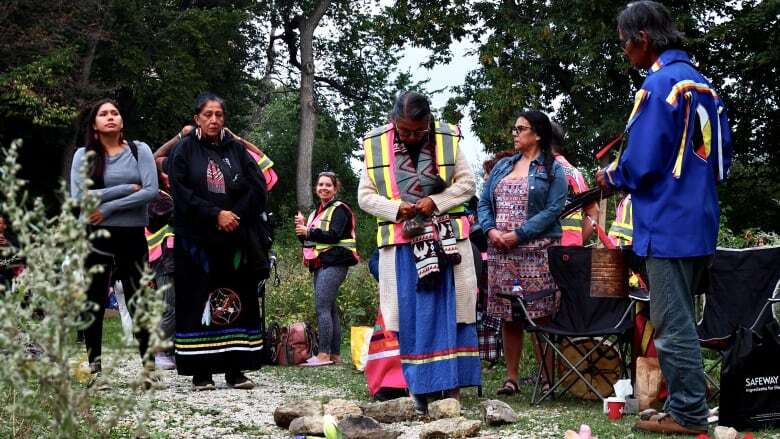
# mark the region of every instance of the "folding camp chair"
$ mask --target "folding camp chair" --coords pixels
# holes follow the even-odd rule
[[[528,332],[537,334],[543,348],[531,402],[537,404],[549,397],[554,398],[556,389],[560,387],[562,392],[567,392],[579,381],[596,397],[603,400],[611,393],[599,388],[594,381],[603,380],[605,371],[595,366],[607,356],[614,356],[615,346],[618,353],[620,378],[627,375],[626,361],[631,358],[629,354],[631,339],[633,299],[627,298],[602,298],[590,297],[591,249],[580,247],[556,247],[548,248],[548,259],[551,272],[561,293],[559,310],[548,323],[541,325],[529,319]],[[562,345],[574,347],[578,358],[571,359],[563,352]],[[553,353],[553,370],[547,370],[544,359],[551,349]],[[545,390],[539,386],[544,372],[550,386]],[[591,343],[580,343],[583,337],[590,338]],[[559,360],[564,371],[558,371],[556,364]],[[523,309],[530,300],[519,301]]]
[[[701,319],[697,325],[701,347],[718,351],[721,361],[725,352],[731,345],[733,335],[739,327],[756,328],[762,327],[774,318],[770,308],[773,303],[777,303],[780,292],[780,245],[742,249],[718,248],[712,262],[709,285],[704,294],[704,306]],[[705,367],[705,379],[714,390],[709,399],[717,397],[719,393],[719,382],[713,374],[720,364],[720,361]]]

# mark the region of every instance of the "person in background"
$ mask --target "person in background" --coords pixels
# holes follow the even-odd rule
[[[85,146],[78,148],[74,154],[70,176],[70,190],[72,198],[81,199],[85,185],[80,171],[88,151],[93,154],[89,177],[93,182],[90,192],[99,198],[99,204],[94,211],[84,213],[91,232],[106,231],[108,236],[98,236],[92,240],[93,249],[84,263],[87,268],[102,264],[104,270],[93,275],[87,294],[88,301],[92,303],[91,322],[84,332],[85,341],[91,373],[95,374],[101,371],[103,317],[114,266],[122,283],[130,314],[134,314],[132,298],[140,286],[141,270],[147,260],[147,247],[143,229],[148,223],[147,205],[155,196],[158,190],[158,182],[151,150],[147,144],[139,141],[127,141],[124,136],[124,121],[116,103],[107,99],[98,102],[92,107],[87,120]],[[149,335],[147,331],[141,330],[135,334],[139,344],[139,351],[144,362],[148,345]]]
[[[160,328],[164,339],[172,343],[175,330],[175,295],[174,280],[175,266],[173,250],[174,244],[174,237],[172,221],[173,217],[173,200],[168,192],[160,190],[156,198],[149,203],[148,210],[150,220],[145,232],[148,247],[149,263],[154,272],[154,280],[156,288],[165,288],[164,295],[165,308],[160,323]],[[169,349],[155,353],[155,366],[160,369],[171,370],[176,368],[174,350],[172,345]]]
[[[459,149],[460,131],[456,126],[434,120],[428,98],[416,92],[405,91],[398,94],[388,124],[370,131],[364,138],[365,160],[358,191],[358,201],[362,209],[378,219],[380,306],[386,329],[398,333],[403,373],[419,413],[426,413],[429,395],[445,392],[457,399],[461,387],[481,385],[475,314],[477,285],[471,244],[468,238],[468,222],[463,204],[476,193],[474,178],[463,153]]]
[[[320,201],[319,205],[305,220],[299,212],[295,218],[295,232],[303,244],[304,263],[313,274],[315,306],[318,320],[319,338],[319,353],[306,361],[302,366],[317,366],[341,363],[340,351],[341,331],[336,300],[340,286],[346,278],[349,267],[357,264],[359,259],[356,247],[355,234],[356,223],[354,214],[348,204],[336,198],[342,185],[334,172],[322,172],[318,175],[315,191]]]
[[[655,328],[655,346],[669,393],[662,413],[634,424],[635,430],[655,433],[695,435],[708,431],[705,377],[697,331],[693,297],[705,277],[715,251],[719,224],[718,183],[726,177],[731,163],[731,135],[725,105],[708,80],[696,68],[684,49],[684,35],[675,28],[669,9],[654,1],[637,1],[627,5],[619,15],[617,29],[623,52],[633,66],[648,72],[636,98],[626,126],[627,143],[611,165],[597,172],[596,180],[600,188],[626,190],[631,194],[633,226],[633,252],[645,258],[650,290],[650,318]]]
[[[224,373],[226,384],[231,388],[250,389],[255,385],[242,371],[260,369],[262,362],[263,338],[257,286],[268,273],[267,243],[260,232],[267,199],[266,184],[256,163],[235,138],[224,130],[226,108],[223,99],[211,93],[203,93],[197,99],[194,118],[197,128],[184,137],[170,158],[169,174],[174,202],[174,221],[176,240],[174,247],[176,328],[175,339],[176,364],[179,375],[191,375],[193,390],[215,390],[212,373]]]
[[[17,274],[21,268],[21,262],[15,257],[19,249],[19,244],[16,237],[9,227],[10,222],[4,213],[0,213],[0,261],[3,263],[0,266],[0,285],[5,286],[6,289],[10,289],[12,280]]]
[[[503,349],[507,364],[507,377],[498,395],[513,395],[519,390],[518,371],[522,353],[525,318],[537,320],[549,318],[556,310],[559,296],[547,262],[547,248],[560,242],[561,228],[558,216],[564,209],[567,186],[563,168],[554,158],[551,147],[552,131],[550,120],[544,113],[537,111],[525,111],[520,114],[511,130],[514,140],[515,154],[497,161],[487,179],[478,205],[479,220],[488,237],[488,295],[487,314],[502,320]],[[498,294],[518,294],[517,287],[521,290],[520,295],[548,292],[527,305],[528,317],[513,316],[511,302]]]
[[[631,246],[633,238],[633,218],[631,197],[630,193],[623,197],[616,207],[616,217],[609,229],[608,234],[609,239],[615,246],[620,247]]]
[[[225,132],[233,136],[235,140],[242,144],[250,155],[256,162],[261,171],[265,181],[267,191],[271,191],[278,181],[278,177],[273,168],[274,163],[266,154],[250,141],[240,137],[235,134],[229,129],[225,127]],[[172,153],[176,146],[194,129],[194,125],[185,125],[180,132],[157,149],[154,154],[156,164],[160,173],[161,186],[165,189],[169,187],[167,168],[166,165],[167,159]]]
[[[561,218],[561,226],[562,230],[561,245],[566,246],[583,246],[592,234],[594,229],[593,224],[598,220],[599,210],[598,204],[594,202],[580,210]],[[552,136],[551,147],[556,161],[562,166],[568,185],[570,195],[575,195],[587,191],[588,187],[583,175],[577,168],[570,164],[564,156],[564,144],[565,134],[563,128],[555,122],[551,122],[552,126]]]

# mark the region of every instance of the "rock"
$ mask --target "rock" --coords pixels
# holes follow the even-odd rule
[[[356,403],[341,399],[334,399],[325,404],[323,408],[324,410],[324,414],[329,414],[333,416],[338,420],[340,420],[349,415],[359,416],[363,414],[362,410]]]
[[[323,407],[321,401],[307,400],[303,400],[301,401],[289,402],[277,407],[274,411],[273,415],[275,424],[280,427],[286,429],[294,419],[305,416],[323,416]]]
[[[386,423],[391,423],[415,420],[417,417],[415,413],[413,398],[407,397],[381,402],[365,404],[363,407],[363,415],[374,419],[379,422]]]
[[[717,426],[714,430],[714,435],[715,439],[737,439],[739,436],[738,432],[734,428],[722,426]]]
[[[358,415],[348,415],[338,423],[338,428],[342,433],[343,439],[395,439],[402,433],[383,429],[380,423],[370,417]]]
[[[484,421],[489,425],[511,424],[517,422],[518,416],[516,412],[505,402],[498,400],[487,400],[480,403],[480,410]]]
[[[323,426],[323,416],[302,416],[294,419],[292,421],[289,425],[289,432],[293,435],[324,435]]]
[[[461,406],[459,400],[452,398],[448,398],[436,401],[429,404],[428,409],[428,414],[432,419],[453,418],[459,417],[461,414]]]
[[[474,437],[479,431],[481,427],[481,421],[475,420],[469,420],[462,417],[452,418],[441,419],[424,425],[419,436],[420,439],[429,439],[445,437],[448,438],[459,438]]]

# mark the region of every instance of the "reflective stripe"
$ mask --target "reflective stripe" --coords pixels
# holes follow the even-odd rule
[[[338,207],[343,205],[349,211],[352,216],[352,220],[350,238],[341,239],[338,243],[317,243],[310,241],[305,241],[303,251],[305,260],[312,260],[317,258],[319,254],[335,247],[342,247],[351,251],[357,260],[358,258],[355,235],[355,219],[354,215],[347,205],[339,201],[334,201],[315,217],[316,210],[310,214],[307,223],[307,227],[319,229],[326,232],[330,230],[333,214]]]
[[[609,231],[609,236],[614,236],[623,237],[627,239],[632,239],[633,229],[631,225],[632,224],[620,223],[616,223],[618,222],[612,224]]]
[[[436,164],[438,168],[438,172],[443,181],[448,185],[450,184],[454,174],[455,163],[457,156],[460,137],[460,133],[456,126],[440,122],[435,122],[436,138]]]
[[[149,249],[156,247],[161,245],[163,241],[166,237],[173,237],[174,233],[171,227],[167,224],[160,229],[156,232],[150,234],[146,236],[147,241],[147,245]]]
[[[582,214],[578,211],[560,219],[561,226],[563,227],[576,228],[577,230],[581,230]]]
[[[673,176],[676,178],[680,178],[682,171],[682,165],[688,137],[688,131],[691,114],[691,92],[686,92],[684,96],[686,102],[685,119],[684,128],[678,152],[673,169]]]
[[[377,189],[378,194],[392,200],[400,200],[401,196],[395,177],[395,133],[393,124],[389,124],[370,131],[365,137],[363,143],[367,175]],[[460,131],[457,126],[437,121],[434,125],[435,131],[435,161],[439,175],[448,187],[452,182],[459,144],[460,136]],[[377,219],[378,226],[376,235],[378,248],[410,242],[402,236],[403,223],[392,223]],[[448,211],[449,214],[456,214],[453,220],[453,229],[458,240],[468,238],[469,224],[457,214],[464,212],[465,208],[461,205]]]
[[[262,157],[257,160],[257,164],[261,171],[266,171],[271,168],[274,164],[267,155],[264,154]]]

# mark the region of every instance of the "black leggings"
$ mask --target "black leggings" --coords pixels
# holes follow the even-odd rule
[[[94,362],[99,359],[102,354],[102,335],[103,321],[107,296],[112,279],[112,271],[116,267],[117,279],[122,282],[124,294],[130,314],[134,316],[134,307],[131,300],[139,286],[143,266],[148,259],[147,246],[143,227],[125,227],[100,226],[93,228],[107,230],[110,234],[110,238],[97,238],[92,243],[94,249],[87,257],[85,264],[88,269],[96,265],[103,265],[103,272],[94,274],[87,295],[88,300],[98,305],[97,311],[90,312],[94,318],[91,324],[84,332],[85,340],[89,361]],[[149,337],[148,331],[143,330],[135,333],[142,360],[148,347]]]

